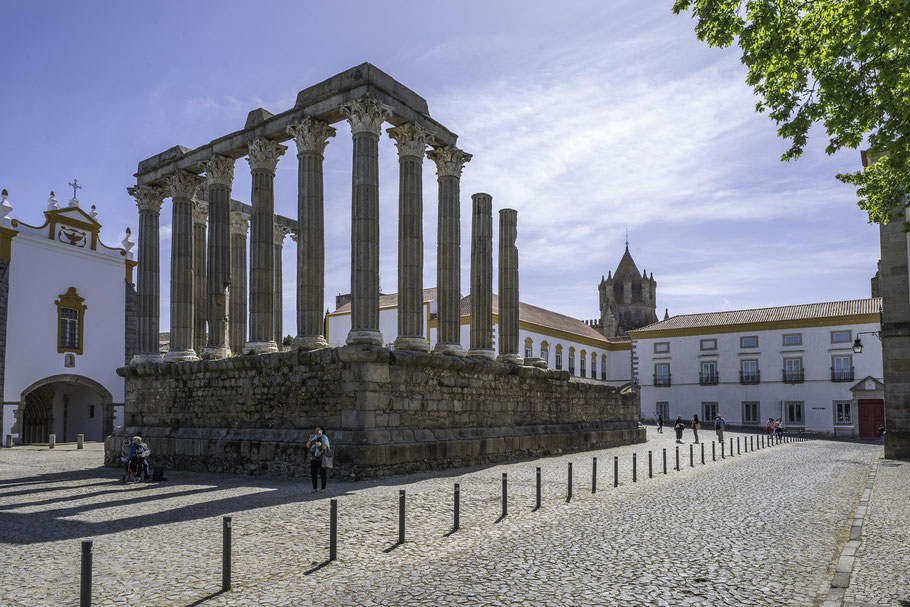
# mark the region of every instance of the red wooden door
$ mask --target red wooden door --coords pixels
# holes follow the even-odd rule
[[[884,423],[883,399],[867,399],[858,401],[859,417],[859,436],[865,438],[873,438],[878,437],[878,427]]]

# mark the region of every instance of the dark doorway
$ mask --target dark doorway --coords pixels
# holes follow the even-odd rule
[[[879,399],[864,399],[858,401],[859,425],[859,436],[862,438],[874,438],[878,437],[878,427],[884,423],[884,413],[883,400]]]
[[[48,386],[44,386],[29,393],[25,399],[26,403],[22,411],[21,429],[19,442],[26,444],[48,442],[49,434],[53,433],[53,412],[52,407],[53,389]]]

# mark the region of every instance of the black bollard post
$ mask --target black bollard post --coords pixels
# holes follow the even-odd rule
[[[663,448],[663,467],[662,465],[663,474],[666,475],[667,473],[667,457],[666,448]]]
[[[761,435],[761,437],[760,442],[761,440],[760,448],[763,449],[765,448],[765,439],[764,435]]]
[[[676,456],[676,462],[675,469],[676,471],[680,471],[680,457],[679,446],[676,446],[675,452]]]
[[[399,529],[398,544],[405,544],[405,490],[401,490],[399,490]]]
[[[733,437],[730,437],[730,454],[732,458],[734,456],[733,445]]]
[[[722,460],[725,459],[725,442],[721,441],[720,443],[721,457]]]
[[[701,462],[704,466],[705,462],[705,444],[701,442]]]
[[[597,473],[597,457],[593,457],[592,470],[592,494],[596,493]]]
[[[231,578],[231,546],[232,516],[223,516],[223,543],[222,566],[222,591],[226,592],[230,590],[232,585]]]
[[[572,498],[573,486],[573,467],[570,461],[568,464],[568,477],[567,498],[566,502],[570,502]]]
[[[614,482],[613,484],[614,488],[618,487],[619,482],[618,481],[618,468],[619,470],[618,461],[618,456],[614,456]]]
[[[712,441],[712,461],[716,461],[716,442],[714,441]]]
[[[737,449],[737,455],[739,455],[741,454],[740,447],[740,437],[737,437],[736,441]]]
[[[337,508],[338,504],[337,499],[330,499],[330,551],[329,560],[333,561],[337,559]]]
[[[507,483],[507,473],[502,473],[502,516],[504,519],[507,515],[508,494]]]
[[[637,480],[637,454],[633,453],[632,466],[632,479],[633,483],[638,481]]]
[[[754,452],[755,449],[754,444],[754,436],[750,436],[750,451]]]
[[[690,443],[690,454],[689,452],[690,458],[690,467],[694,467],[694,445]]]
[[[92,560],[93,540],[82,540],[80,592],[80,607],[90,607],[92,600]]]
[[[535,510],[541,508],[541,468],[537,466],[536,471],[536,503]]]
[[[648,452],[648,479],[653,478],[653,461],[652,452],[650,449]]]
[[[454,513],[453,532],[458,530],[460,526],[460,483],[454,483]]]

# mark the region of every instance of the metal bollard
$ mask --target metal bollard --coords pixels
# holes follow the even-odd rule
[[[736,441],[737,451],[737,455],[739,455],[741,454],[740,447],[740,437],[737,437]]]
[[[223,516],[223,538],[222,561],[222,591],[226,592],[230,590],[232,585],[231,576],[231,542],[232,516]]]
[[[730,454],[732,458],[734,456],[733,445],[733,437],[730,437]]]
[[[92,562],[93,540],[82,540],[81,568],[80,589],[80,607],[90,607],[92,600]]]
[[[633,453],[632,460],[632,479],[633,483],[638,481],[637,480],[637,454]]]
[[[613,484],[614,488],[618,487],[619,482],[618,481],[618,471],[619,467],[618,462],[618,456],[614,456],[614,482]]]
[[[539,509],[541,506],[541,468],[537,466],[536,471],[536,505],[535,509]]]
[[[48,440],[49,445],[49,449],[53,449],[55,448],[56,436],[55,434],[50,434]]]
[[[704,466],[705,462],[705,444],[701,442],[701,462]]]
[[[653,478],[653,463],[652,452],[650,449],[648,452],[648,479]]]
[[[716,442],[714,441],[712,441],[712,461],[716,461]]]
[[[405,490],[399,490],[399,529],[398,544],[402,544],[405,543]]]
[[[765,447],[765,436],[763,435],[761,435],[761,444],[760,448],[764,449]]]
[[[77,434],[77,449],[83,449],[84,447],[84,434]]]
[[[754,437],[752,436],[750,436],[750,451],[754,452],[755,449],[754,444]]]
[[[502,473],[502,516],[504,519],[507,515],[508,493],[508,488],[507,473]]]
[[[680,459],[679,446],[676,446],[675,452],[676,456],[676,461],[675,470],[678,471],[680,470]]]
[[[6,437],[6,446],[9,448],[13,447],[13,438],[11,434],[7,434]]]
[[[337,499],[330,499],[330,550],[329,561],[333,561],[337,559],[337,508],[338,504]]]
[[[721,458],[722,460],[725,459],[725,442],[720,442]]]
[[[572,497],[573,483],[573,470],[572,463],[568,461],[568,484],[567,497],[566,501],[570,502]]]
[[[663,448],[663,474],[666,475],[667,473],[667,457],[666,448]]]
[[[690,467],[694,467],[694,445],[690,443],[690,454],[689,452],[690,458]]]
[[[592,494],[596,493],[597,473],[597,457],[593,457],[592,468]]]
[[[460,484],[455,482],[454,487],[454,516],[453,531],[457,531],[460,526]]]

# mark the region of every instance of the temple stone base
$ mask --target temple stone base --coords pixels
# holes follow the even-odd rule
[[[105,440],[105,464],[118,467],[122,441],[139,433],[151,446],[155,465],[188,470],[292,476],[309,475],[305,442],[317,424],[325,428],[336,452],[333,476],[359,479],[496,462],[644,442],[645,430],[638,424],[638,395],[605,385],[572,381],[567,372],[516,366],[487,360],[398,351],[364,345],[186,363],[128,366],[117,371],[126,379],[125,425]]]

